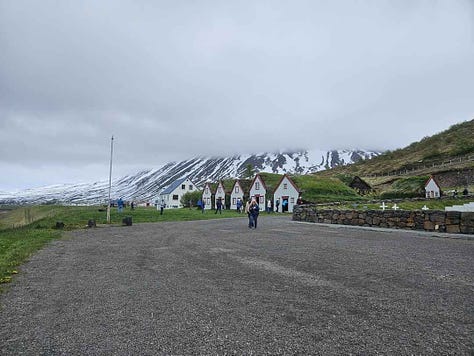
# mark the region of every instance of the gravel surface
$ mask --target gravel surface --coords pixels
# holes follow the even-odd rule
[[[0,299],[0,355],[188,355],[192,354],[213,355],[311,354],[404,355],[474,355],[474,241],[433,237],[429,234],[398,230],[379,230],[292,222],[288,217],[260,216],[258,230],[248,229],[246,219],[229,219],[209,221],[140,224],[129,227],[104,227],[67,233],[65,238],[55,241],[33,256]]]

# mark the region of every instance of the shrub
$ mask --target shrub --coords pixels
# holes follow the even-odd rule
[[[191,206],[197,206],[197,202],[202,198],[202,192],[198,190],[199,191],[188,192],[184,194],[181,198],[180,203],[185,207],[189,207],[190,202],[191,202]]]

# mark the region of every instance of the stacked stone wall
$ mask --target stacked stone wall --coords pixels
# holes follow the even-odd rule
[[[303,205],[295,206],[293,213],[293,220],[320,223],[380,227],[387,228],[421,230],[453,233],[474,234],[474,212],[441,211],[433,210],[427,211],[383,210],[326,210],[318,209],[316,205],[309,205]]]

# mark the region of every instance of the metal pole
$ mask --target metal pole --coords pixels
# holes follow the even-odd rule
[[[110,160],[109,179],[108,197],[107,214],[107,223],[110,224],[110,220],[111,200],[111,183],[112,171],[112,167],[113,147],[113,142],[114,138],[112,135],[111,140],[111,147]]]

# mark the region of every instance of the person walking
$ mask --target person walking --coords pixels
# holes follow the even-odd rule
[[[237,211],[240,215],[242,207],[242,202],[240,198],[238,198],[236,203]]]
[[[124,203],[122,199],[123,198],[119,198],[117,202],[118,210],[119,213],[121,213],[123,209],[124,205]]]
[[[205,209],[205,201],[203,198],[201,204],[202,213],[204,213]]]
[[[222,202],[221,198],[219,198],[216,203],[216,209],[215,213],[216,215],[218,211],[221,215],[222,213]]]
[[[267,204],[267,213],[270,213],[272,210],[272,204],[270,199],[268,199]]]
[[[257,221],[259,214],[259,207],[256,201],[254,200],[250,203],[249,210],[252,222],[251,227],[255,228],[256,230],[257,226]]]
[[[249,199],[246,203],[245,208],[245,213],[247,213],[248,217],[248,227],[251,228],[253,227],[253,223],[250,212],[249,207],[250,209],[250,201]]]
[[[280,201],[278,198],[276,201],[276,211],[278,214],[279,210]]]
[[[163,211],[165,207],[165,203],[163,198],[161,201],[160,208],[160,215],[163,215]]]

